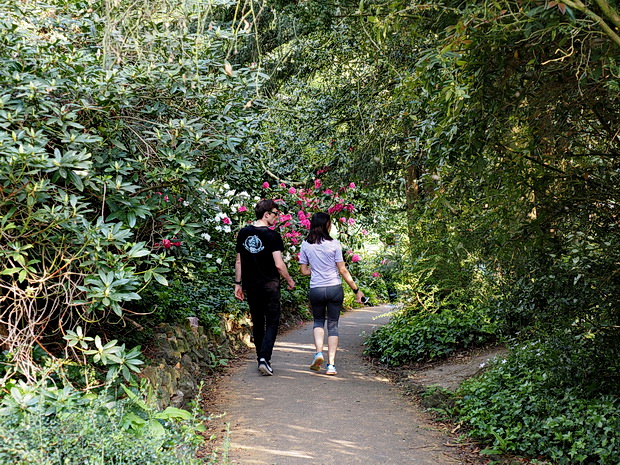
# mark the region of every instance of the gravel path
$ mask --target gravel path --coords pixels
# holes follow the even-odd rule
[[[220,382],[214,411],[226,413],[218,421],[229,425],[231,445],[229,455],[231,463],[243,465],[289,465],[306,464],[321,465],[380,464],[449,465],[462,463],[456,448],[444,446],[449,439],[433,426],[424,412],[402,396],[398,389],[376,373],[363,359],[362,332],[370,333],[377,325],[387,322],[388,318],[381,315],[388,310],[383,307],[368,307],[343,314],[340,324],[340,345],[337,362],[338,375],[333,377],[308,370],[313,355],[312,324],[308,323],[298,329],[279,336],[272,361],[275,376],[263,377],[257,370],[254,354],[250,354]]]

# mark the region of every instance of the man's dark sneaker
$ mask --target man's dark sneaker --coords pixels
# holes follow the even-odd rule
[[[271,367],[270,363],[263,358],[261,358],[258,363],[258,369],[263,375],[264,376],[273,376],[273,371]]]

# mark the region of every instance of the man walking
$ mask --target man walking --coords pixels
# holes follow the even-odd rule
[[[279,213],[276,203],[272,200],[260,200],[255,207],[256,220],[253,224],[242,228],[237,237],[236,246],[237,253],[235,267],[235,297],[243,301],[246,294],[250,310],[258,363],[258,369],[264,376],[272,376],[271,358],[278,330],[281,312],[280,303],[280,275],[287,281],[289,291],[295,286],[282,257],[284,246],[281,236],[278,231],[271,229],[276,223]]]

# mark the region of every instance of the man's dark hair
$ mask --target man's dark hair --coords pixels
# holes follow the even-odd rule
[[[319,244],[326,240],[330,241],[334,239],[329,235],[329,230],[328,228],[331,222],[329,214],[322,212],[318,212],[312,215],[310,226],[310,230],[305,242],[312,244]]]
[[[263,199],[256,204],[255,209],[256,219],[258,220],[262,219],[265,213],[273,210],[274,209],[279,209],[275,201],[270,199]]]

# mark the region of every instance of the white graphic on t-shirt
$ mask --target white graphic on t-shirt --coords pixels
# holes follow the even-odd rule
[[[250,253],[255,254],[260,252],[265,249],[264,248],[263,244],[259,237],[255,235],[254,236],[250,236],[245,239],[244,245],[245,249],[249,251]]]

